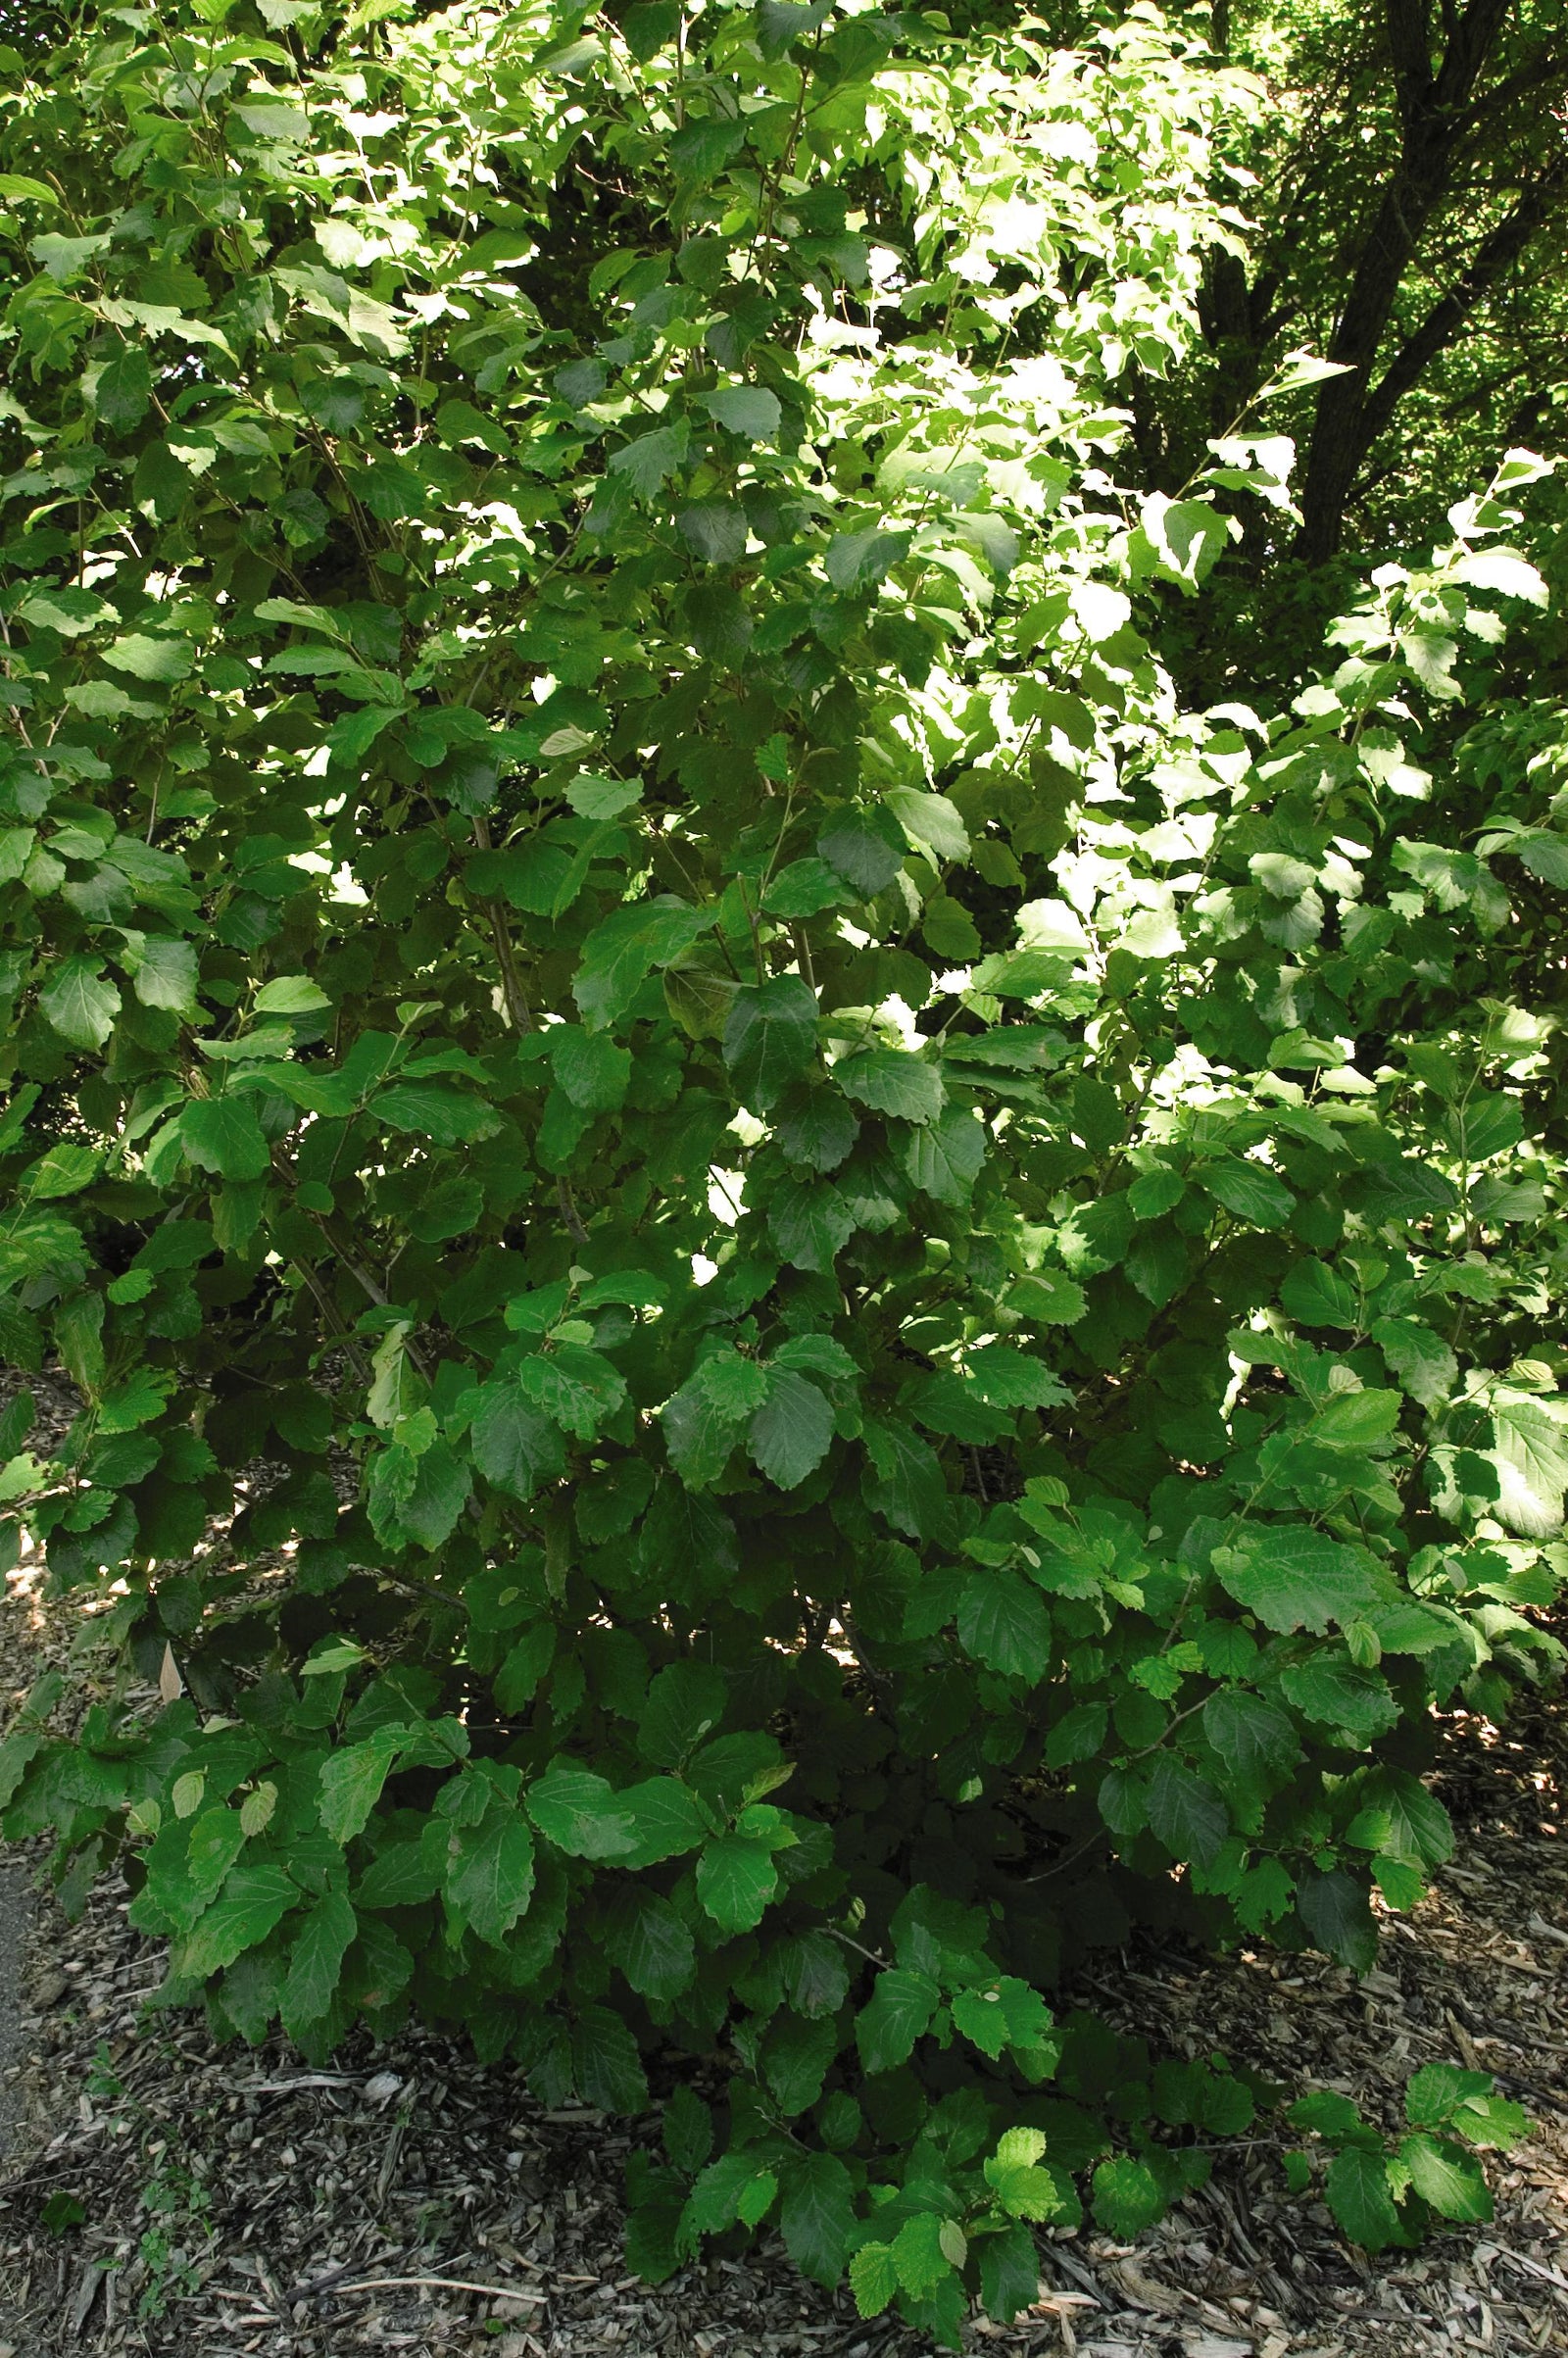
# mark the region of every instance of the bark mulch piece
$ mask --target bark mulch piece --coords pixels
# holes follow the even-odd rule
[[[416,2358],[917,2358],[926,2341],[802,2283],[779,2246],[688,2269],[656,2290],[630,2277],[621,2250],[621,2169],[634,2130],[590,2112],[543,2112],[506,2066],[481,2070],[458,2041],[416,2030],[380,2049],[359,2037],[328,2071],[312,2071],[281,2039],[256,2050],[215,2048],[198,2020],[147,2007],[162,1971],[159,1951],[126,1925],[124,1893],[106,1884],[72,1926],[49,1897],[34,1902],[20,2045],[8,2056],[0,2004],[0,2123],[10,2127],[0,2177],[0,2358],[128,2352],[156,2358],[348,2358],[395,2350]],[[1548,1707],[1533,1707],[1506,1733],[1455,1720],[1435,1784],[1456,1821],[1458,1853],[1420,1911],[1389,1922],[1377,1970],[1358,1979],[1323,1961],[1254,1948],[1215,1962],[1137,1943],[1102,1967],[1084,1999],[1167,2050],[1225,2053],[1291,2086],[1340,2088],[1394,2127],[1409,2073],[1433,2058],[1486,2069],[1531,2112],[1535,2133],[1517,2156],[1494,2167],[1497,2220],[1370,2263],[1345,2247],[1323,2208],[1284,2196],[1276,2124],[1219,2151],[1214,2180],[1135,2248],[1089,2232],[1047,2239],[1042,2302],[1008,2329],[973,2319],[969,2351],[1102,2358],[1434,2358],[1434,2353],[1568,2351],[1568,1737]],[[8,1706],[70,1643],[70,1623],[36,1604],[24,1571],[0,1614],[0,1701]]]

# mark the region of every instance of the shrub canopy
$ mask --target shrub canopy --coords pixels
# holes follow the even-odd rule
[[[1543,978],[1568,874],[1568,803],[1555,715],[1494,696],[1497,640],[1544,593],[1507,535],[1539,464],[1515,453],[1422,562],[1388,566],[1280,705],[1185,708],[1170,661],[1249,502],[1287,505],[1292,406],[1320,370],[1294,358],[1177,497],[1138,489],[1123,388],[1189,353],[1204,255],[1237,235],[1215,148],[1247,91],[1144,8],[1083,50],[821,4],[354,15],[280,0],[111,10],[17,78],[0,118],[12,261],[1,589],[12,719],[0,837],[5,1358],[68,1369],[82,1408],[51,1456],[31,1456],[26,1392],[6,1411],[6,1494],[120,1671],[66,1736],[40,1690],[2,1754],[12,1837],[54,1827],[67,1897],[115,1861],[170,1953],[169,1995],[255,2041],[276,2022],[313,2056],[416,2010],[520,2063],[540,2095],[635,2112],[671,2082],[663,2162],[636,2162],[633,2257],[657,2276],[719,2232],[776,2221],[801,2267],[953,2340],[969,2284],[1003,2317],[1037,2294],[1031,2223],[1075,2216],[1087,2164],[1102,2223],[1131,2233],[1208,2166],[1193,2140],[1247,2126],[1259,2090],[1225,2068],[1161,2065],[1045,1995],[1072,1956],[1152,1916],[1216,1943],[1262,1936],[1369,1963],[1373,1893],[1408,1907],[1450,1837],[1421,1779],[1436,1703],[1493,1711],[1545,1663],[1568,1439],[1544,1319],[1563,1165]],[[1446,2092],[1414,2139],[1460,2161],[1342,2172],[1372,2243],[1485,2204]]]

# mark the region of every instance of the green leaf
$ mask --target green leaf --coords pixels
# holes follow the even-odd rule
[[[1458,1202],[1457,1191],[1444,1174],[1412,1158],[1377,1163],[1367,1172],[1364,1185],[1367,1211],[1375,1223],[1407,1223],[1424,1220],[1439,1212],[1453,1208]]]
[[[830,2020],[804,2021],[794,2014],[780,2014],[770,2029],[763,2048],[763,2068],[767,2086],[781,2113],[788,2119],[797,2116],[820,2098],[825,2077],[839,2050],[838,2027]]]
[[[370,1107],[375,1116],[397,1130],[425,1138],[442,1147],[472,1143],[494,1135],[501,1125],[497,1114],[482,1099],[442,1085],[436,1081],[403,1081],[377,1093]]]
[[[711,2108],[685,2084],[677,2084],[664,2105],[662,2122],[662,2142],[672,2164],[686,2176],[693,2177],[705,2166],[711,2152],[714,2132]]]
[[[639,0],[639,4],[628,10],[621,24],[621,32],[631,53],[640,62],[644,62],[675,38],[681,23],[679,0]]]
[[[782,410],[777,397],[766,389],[736,385],[704,396],[704,405],[714,419],[728,431],[752,442],[776,441],[782,420]]]
[[[495,1676],[494,1691],[497,1707],[505,1713],[518,1715],[532,1699],[555,1658],[559,1635],[553,1623],[539,1623],[525,1630],[507,1654]]]
[[[822,1462],[832,1442],[835,1426],[833,1408],[816,1385],[783,1367],[772,1372],[766,1402],[753,1414],[748,1430],[748,1449],[757,1466],[779,1490],[795,1489]]]
[[[101,369],[93,393],[93,404],[102,422],[115,432],[127,432],[139,423],[151,405],[152,377],[149,354],[132,346],[122,346]]]
[[[967,1652],[990,1669],[1004,1675],[1022,1677],[1032,1685],[1046,1676],[1053,1658],[1050,1615],[1038,1592],[1013,1573],[1003,1570],[983,1570],[970,1577],[959,1597],[956,1618],[958,1636]]]
[[[1116,2157],[1101,2163],[1093,2174],[1093,2208],[1095,2220],[1105,2233],[1123,2239],[1139,2235],[1164,2216],[1166,2200],[1149,2165],[1128,2157]]]
[[[1393,1433],[1401,1413],[1402,1401],[1397,1392],[1364,1389],[1334,1394],[1314,1416],[1310,1433],[1313,1444],[1360,1452],[1374,1448]]]
[[[737,2221],[742,2194],[756,2180],[759,2166],[757,2157],[747,2151],[731,2151],[710,2162],[701,2170],[683,2214],[683,2230],[691,2235],[721,2233]]]
[[[944,795],[905,788],[895,788],[886,795],[887,805],[910,840],[926,848],[938,863],[967,861],[970,852],[969,836],[957,808]]]
[[[1450,1397],[1458,1378],[1458,1361],[1455,1353],[1430,1327],[1414,1319],[1387,1315],[1374,1320],[1370,1331],[1391,1370],[1398,1377],[1405,1390],[1425,1406],[1435,1407]]]
[[[527,1401],[514,1383],[499,1379],[481,1386],[470,1425],[473,1461],[485,1479],[519,1499],[528,1499],[541,1488],[559,1480],[565,1470],[565,1446],[559,1426]]]
[[[454,1531],[471,1491],[469,1470],[446,1442],[437,1438],[415,1458],[397,1445],[382,1451],[370,1466],[368,1503],[372,1523],[381,1532],[398,1534],[398,1544],[416,1543],[431,1552],[441,1547]]]
[[[1494,2205],[1482,2167],[1474,2155],[1451,2140],[1419,2134],[1402,2138],[1398,2148],[1398,2158],[1408,2172],[1413,2189],[1443,2217],[1458,2223],[1484,2223],[1494,2218]]]
[[[988,2235],[977,2245],[982,2303],[988,2316],[1003,2324],[1009,2323],[1041,2298],[1041,2268],[1035,2240],[1026,2225],[1017,2224],[997,2235]]]
[[[824,560],[828,581],[842,593],[876,586],[909,551],[913,534],[907,531],[890,531],[872,527],[836,532],[829,539]]]
[[[1046,1748],[1047,1766],[1059,1769],[1093,1757],[1104,1742],[1108,1716],[1104,1703],[1085,1702],[1070,1707],[1050,1731]]]
[[[601,1033],[591,1033],[570,1025],[558,1025],[550,1033],[551,1059],[557,1082],[572,1105],[591,1114],[616,1111],[623,1104],[633,1071],[630,1053]]]
[[[620,1790],[616,1797],[629,1818],[636,1846],[624,1854],[624,1865],[640,1869],[699,1847],[710,1829],[694,1795],[672,1777],[657,1777]]]
[[[103,1154],[99,1150],[72,1144],[62,1144],[54,1147],[27,1169],[16,1184],[19,1199],[30,1203],[60,1200],[78,1193],[96,1178],[102,1166]]]
[[[1364,2138],[1367,2133],[1361,2112],[1350,2098],[1335,2090],[1315,2090],[1291,2105],[1286,2117],[1292,2127],[1331,2138],[1338,2142],[1358,2137]]]
[[[965,1351],[963,1364],[966,1374],[980,1398],[992,1405],[1007,1410],[1061,1405],[1072,1397],[1043,1361],[1030,1353],[1002,1343],[975,1344]]]
[[[327,1010],[331,1004],[326,994],[304,975],[288,975],[274,978],[264,985],[255,997],[254,1009],[257,1014],[295,1017],[306,1016]]]
[[[607,1779],[595,1772],[559,1758],[527,1791],[527,1810],[539,1832],[566,1855],[598,1860],[624,1857],[638,1847],[633,1819]]]
[[[1539,830],[1527,831],[1505,848],[1514,853],[1531,873],[1559,889],[1568,888],[1568,841],[1561,835]]]
[[[1311,1719],[1346,1732],[1359,1744],[1369,1743],[1396,1724],[1398,1713],[1386,1679],[1374,1667],[1356,1664],[1343,1646],[1320,1648],[1303,1663],[1287,1667],[1281,1674],[1281,1689],[1287,1699]]]
[[[1531,2124],[1522,2104],[1489,2092],[1469,2095],[1453,2117],[1452,2126],[1456,2134],[1474,2144],[1511,2151],[1529,2137]]]
[[[815,1061],[817,1006],[814,995],[801,978],[785,975],[738,991],[731,1006],[723,1036],[723,1056],[747,1107],[765,1112],[775,1105],[788,1087]]]
[[[638,1750],[652,1765],[673,1769],[683,1764],[701,1742],[722,1724],[729,1693],[724,1674],[713,1665],[699,1661],[677,1661],[664,1668],[652,1682],[638,1725]]]
[[[102,961],[83,956],[70,956],[59,961],[38,999],[39,1009],[52,1028],[74,1046],[86,1050],[101,1048],[107,1042],[122,1005],[118,989],[102,980]]]
[[[22,200],[41,203],[56,210],[62,203],[60,196],[46,184],[30,176],[7,172],[0,173],[0,195],[13,201]]]
[[[769,1209],[769,1227],[780,1252],[794,1267],[825,1273],[831,1270],[836,1255],[856,1231],[856,1217],[839,1189],[827,1181],[811,1184],[789,1185],[775,1191]]]
[[[671,899],[623,906],[602,921],[585,940],[572,993],[586,1026],[593,1031],[606,1029],[627,1010],[646,977],[657,968],[668,965],[687,952],[712,921],[710,913]]]
[[[932,2211],[922,2211],[906,2220],[893,2242],[892,2253],[902,2290],[917,2301],[927,2298],[953,2270],[942,2244],[944,2221]]]
[[[1204,1735],[1241,1790],[1261,1794],[1267,1793],[1300,1757],[1300,1745],[1295,1730],[1287,1716],[1262,1697],[1238,1688],[1219,1688],[1207,1697],[1202,1714]]]
[[[1494,2084],[1489,2075],[1439,2062],[1425,2064],[1414,2073],[1406,2087],[1404,2104],[1406,2118],[1412,2128],[1423,2130],[1446,2129],[1469,2098],[1490,2095]]]
[[[778,1869],[768,1850],[739,1835],[728,1835],[708,1842],[696,1870],[696,1890],[704,1910],[725,1933],[733,1935],[756,1929],[778,1888]]]
[[[1202,1185],[1226,1210],[1249,1225],[1267,1229],[1280,1227],[1289,1219],[1295,1207],[1295,1199],[1289,1188],[1269,1169],[1254,1161],[1238,1159],[1205,1165],[1199,1174]]]
[[[608,822],[619,816],[639,801],[641,790],[637,782],[599,776],[583,772],[564,789],[566,802],[575,813],[597,823]],[[538,913],[555,914],[559,911],[553,900],[551,908]]]
[[[1505,1093],[1477,1090],[1448,1111],[1444,1126],[1446,1141],[1455,1156],[1471,1164],[1481,1163],[1517,1146],[1524,1136],[1524,1115],[1519,1099]]]
[[[118,618],[113,607],[95,593],[74,586],[51,587],[34,588],[21,602],[17,611],[24,621],[55,631],[65,638],[77,637]],[[115,697],[122,695],[122,691],[110,690]]]
[[[941,1074],[936,1066],[911,1054],[894,1050],[869,1050],[845,1057],[833,1066],[833,1077],[846,1096],[876,1110],[918,1124],[934,1122],[943,1109],[944,1094]]]
[[[837,2013],[847,1993],[850,1976],[846,1950],[824,1931],[809,1931],[783,1941],[779,1951],[785,1998],[793,2010],[810,2020]]]
[[[1500,1389],[1493,1397],[1494,1459],[1500,1479],[1496,1512],[1509,1529],[1527,1538],[1548,1538],[1561,1529],[1565,1492],[1568,1488],[1568,1424],[1552,1404],[1533,1397]]]
[[[611,473],[623,475],[643,499],[652,499],[663,483],[681,467],[687,455],[688,435],[684,420],[671,426],[648,428],[611,455],[608,463]]]
[[[606,2007],[591,2005],[580,2010],[571,2033],[572,2071],[578,2093],[584,2102],[616,2114],[636,2114],[648,2109],[650,2090],[631,2030],[618,2014]]]
[[[894,2070],[908,2060],[916,2042],[929,2029],[942,1993],[936,1983],[923,1973],[891,1966],[878,1974],[869,2000],[856,2019],[856,2040],[863,2068],[872,2075]]]
[[[1082,1287],[1058,1271],[1044,1268],[1020,1278],[1007,1296],[1007,1307],[1029,1323],[1039,1326],[1075,1325],[1088,1313],[1088,1298]]]
[[[219,1895],[177,1950],[179,1971],[193,1978],[202,1979],[227,1966],[245,1950],[260,1945],[301,1896],[299,1889],[280,1867],[240,1863],[231,1870]]]
[[[1347,1842],[1426,1866],[1440,1865],[1453,1854],[1453,1833],[1446,1811],[1422,1783],[1407,1771],[1379,1766],[1359,1789],[1362,1807],[1346,1831]]]
[[[1331,2214],[1348,2238],[1374,2254],[1405,2238],[1389,2185],[1387,2166],[1381,2152],[1359,2144],[1347,2146],[1330,2164],[1323,2188]]]
[[[816,858],[804,858],[789,863],[773,877],[761,904],[766,914],[782,917],[787,921],[804,919],[820,913],[823,909],[841,906],[849,899],[844,880],[826,861]]]
[[[809,1333],[793,1336],[780,1345],[773,1354],[772,1367],[807,1371],[829,1383],[854,1383],[859,1380],[861,1371],[858,1362],[842,1345],[828,1335]]]
[[[171,936],[149,935],[140,937],[139,948],[132,950],[128,942],[123,960],[132,974],[136,999],[143,1005],[186,1015],[196,1011],[198,971],[195,951],[190,943]]]
[[[948,1492],[941,1465],[934,1452],[907,1428],[887,1418],[867,1422],[863,1439],[876,1478],[866,1486],[867,1501],[896,1528],[916,1539],[937,1537],[948,1521]]]
[[[592,1441],[604,1421],[615,1412],[625,1395],[625,1383],[612,1362],[587,1346],[557,1339],[550,1351],[525,1358],[516,1369],[514,1382],[531,1404],[581,1441]]]
[[[146,683],[176,683],[188,677],[194,666],[194,651],[189,641],[181,637],[133,634],[122,635],[103,650],[103,661]]]
[[[305,1916],[292,1942],[281,2003],[281,2022],[291,2038],[297,2036],[328,2011],[337,1992],[343,1959],[357,1933],[357,1920],[353,1907],[340,1891],[328,1891]]]
[[[270,1169],[270,1152],[255,1112],[245,1101],[226,1096],[188,1103],[179,1120],[180,1143],[187,1159],[197,1167],[229,1181],[244,1182],[261,1178]]]
[[[984,2163],[984,2175],[1004,2212],[1015,2220],[1043,2224],[1070,2212],[1071,2204],[1056,2173],[1041,2165],[1047,2141],[1040,2130],[1016,2128],[1004,2133],[995,2155]]]
[[[780,2173],[782,2192],[779,2223],[786,2249],[797,2267],[808,2280],[828,2287],[837,2283],[843,2271],[854,2216],[851,2177],[843,2162],[830,2153],[818,2152],[793,2157]]]
[[[1048,2040],[1052,2018],[1042,1998],[1024,1981],[1005,1975],[997,1982],[956,1993],[951,2002],[956,2029],[995,2061],[1008,2048],[1039,2048]]]
[[[1148,1818],[1153,1832],[1177,1860],[1193,1860],[1204,1866],[1211,1864],[1230,1831],[1230,1816],[1223,1800],[1207,1781],[1182,1766],[1168,1753],[1162,1753],[1156,1762],[1148,1794]]]
[[[911,1183],[938,1202],[959,1207],[967,1202],[987,1154],[986,1132],[982,1122],[965,1108],[954,1105],[929,1125],[914,1128],[898,1144],[900,1162]]]
[[[895,817],[881,805],[848,810],[821,831],[816,844],[822,859],[867,901],[885,889],[904,866],[907,845]]]
[[[470,1927],[479,1940],[499,1948],[529,1904],[535,1882],[534,1844],[528,1825],[518,1811],[503,1802],[495,1802],[476,1826],[459,1826],[451,1835],[443,1885],[449,1916],[458,1927]]]
[[[661,2001],[671,2001],[690,1986],[697,1960],[691,1929],[668,1900],[654,1892],[637,1891],[629,1893],[624,1914],[616,1920],[609,1946],[614,1959],[631,1987],[643,1995]]]
[[[1320,1261],[1309,1259],[1297,1263],[1281,1287],[1281,1301],[1288,1311],[1302,1325],[1335,1327],[1353,1333],[1359,1325],[1356,1292],[1343,1278]]]
[[[1378,1942],[1367,1892],[1361,1884],[1340,1868],[1326,1872],[1310,1871],[1302,1877],[1298,1890],[1298,1909],[1315,1943],[1339,1961],[1362,1973],[1375,1964]]]
[[[860,1125],[841,1097],[824,1086],[791,1092],[774,1119],[774,1135],[789,1160],[825,1172],[839,1166],[854,1147]]]
[[[1380,1592],[1377,1578],[1357,1552],[1307,1527],[1279,1526],[1242,1534],[1232,1547],[1215,1551],[1215,1569],[1228,1594],[1271,1629],[1287,1633],[1303,1627],[1321,1635],[1333,1620],[1343,1625],[1365,1614],[1377,1601]]]
[[[756,12],[759,45],[765,59],[783,55],[796,41],[805,40],[822,25],[831,14],[831,0],[760,0]]]
[[[334,1842],[344,1846],[363,1832],[379,1797],[387,1775],[409,1731],[401,1724],[394,1723],[364,1743],[336,1749],[322,1761],[319,1779],[319,1813],[322,1826]]]
[[[862,2245],[850,2259],[849,2280],[858,2314],[862,2319],[869,2319],[879,2315],[889,2307],[900,2287],[899,2272],[889,2244],[872,2242]],[[764,5],[772,4],[782,12],[782,0],[764,0]],[[1036,2269],[1036,2297],[1038,2297],[1039,2275]]]

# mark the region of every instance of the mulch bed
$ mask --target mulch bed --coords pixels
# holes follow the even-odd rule
[[[21,2039],[10,2059],[0,2033],[0,2358],[132,2351],[163,2358],[334,2358],[393,2350],[418,2358],[574,2358],[664,2352],[675,2358],[917,2358],[926,2341],[802,2283],[776,2242],[646,2288],[628,2274],[620,2247],[622,2160],[641,2125],[540,2109],[506,2066],[481,2071],[459,2042],[415,2030],[380,2049],[360,2037],[326,2073],[309,2070],[282,2039],[256,2050],[215,2048],[198,2020],[147,2008],[162,1972],[160,1949],[127,1927],[123,1891],[106,1884],[72,1926],[47,1895],[32,1902]],[[1323,2208],[1284,2196],[1274,2133],[1220,2150],[1213,2182],[1134,2248],[1087,2231],[1044,2239],[1042,2302],[1008,2329],[973,2319],[969,2350],[1105,2358],[1413,2358],[1471,2349],[1501,2357],[1568,2346],[1568,1729],[1539,1703],[1504,1734],[1464,1718],[1452,1722],[1437,1787],[1456,1821],[1459,1853],[1420,1910],[1389,1923],[1377,1970],[1358,1979],[1323,1961],[1255,1948],[1216,1962],[1137,1945],[1103,1964],[1086,2000],[1167,2049],[1224,2052],[1292,2086],[1340,2088],[1394,2126],[1409,2072],[1435,2058],[1486,2069],[1530,2111],[1534,2135],[1512,2161],[1494,2161],[1495,2223],[1436,2237],[1424,2252],[1368,2261],[1345,2247]],[[72,1640],[62,1609],[41,1606],[24,1564],[0,1614],[0,1699],[7,1707]]]

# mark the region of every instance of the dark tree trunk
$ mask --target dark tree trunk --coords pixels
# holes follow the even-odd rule
[[[1495,51],[1514,0],[1473,0],[1457,19],[1445,14],[1450,28],[1443,59],[1435,71],[1431,59],[1431,20],[1427,0],[1386,0],[1386,27],[1400,116],[1401,153],[1357,257],[1349,290],[1325,357],[1345,365],[1348,373],[1325,381],[1318,397],[1302,490],[1303,524],[1296,548],[1307,563],[1319,563],[1336,553],[1342,539],[1345,511],[1360,466],[1409,379],[1373,386],[1373,371],[1403,279],[1432,219],[1451,188],[1456,164],[1474,127],[1473,100],[1478,82]],[[1443,346],[1486,288],[1478,283],[1463,301],[1472,266],[1446,332],[1431,342],[1418,367]],[[1505,266],[1496,258],[1487,283]]]

